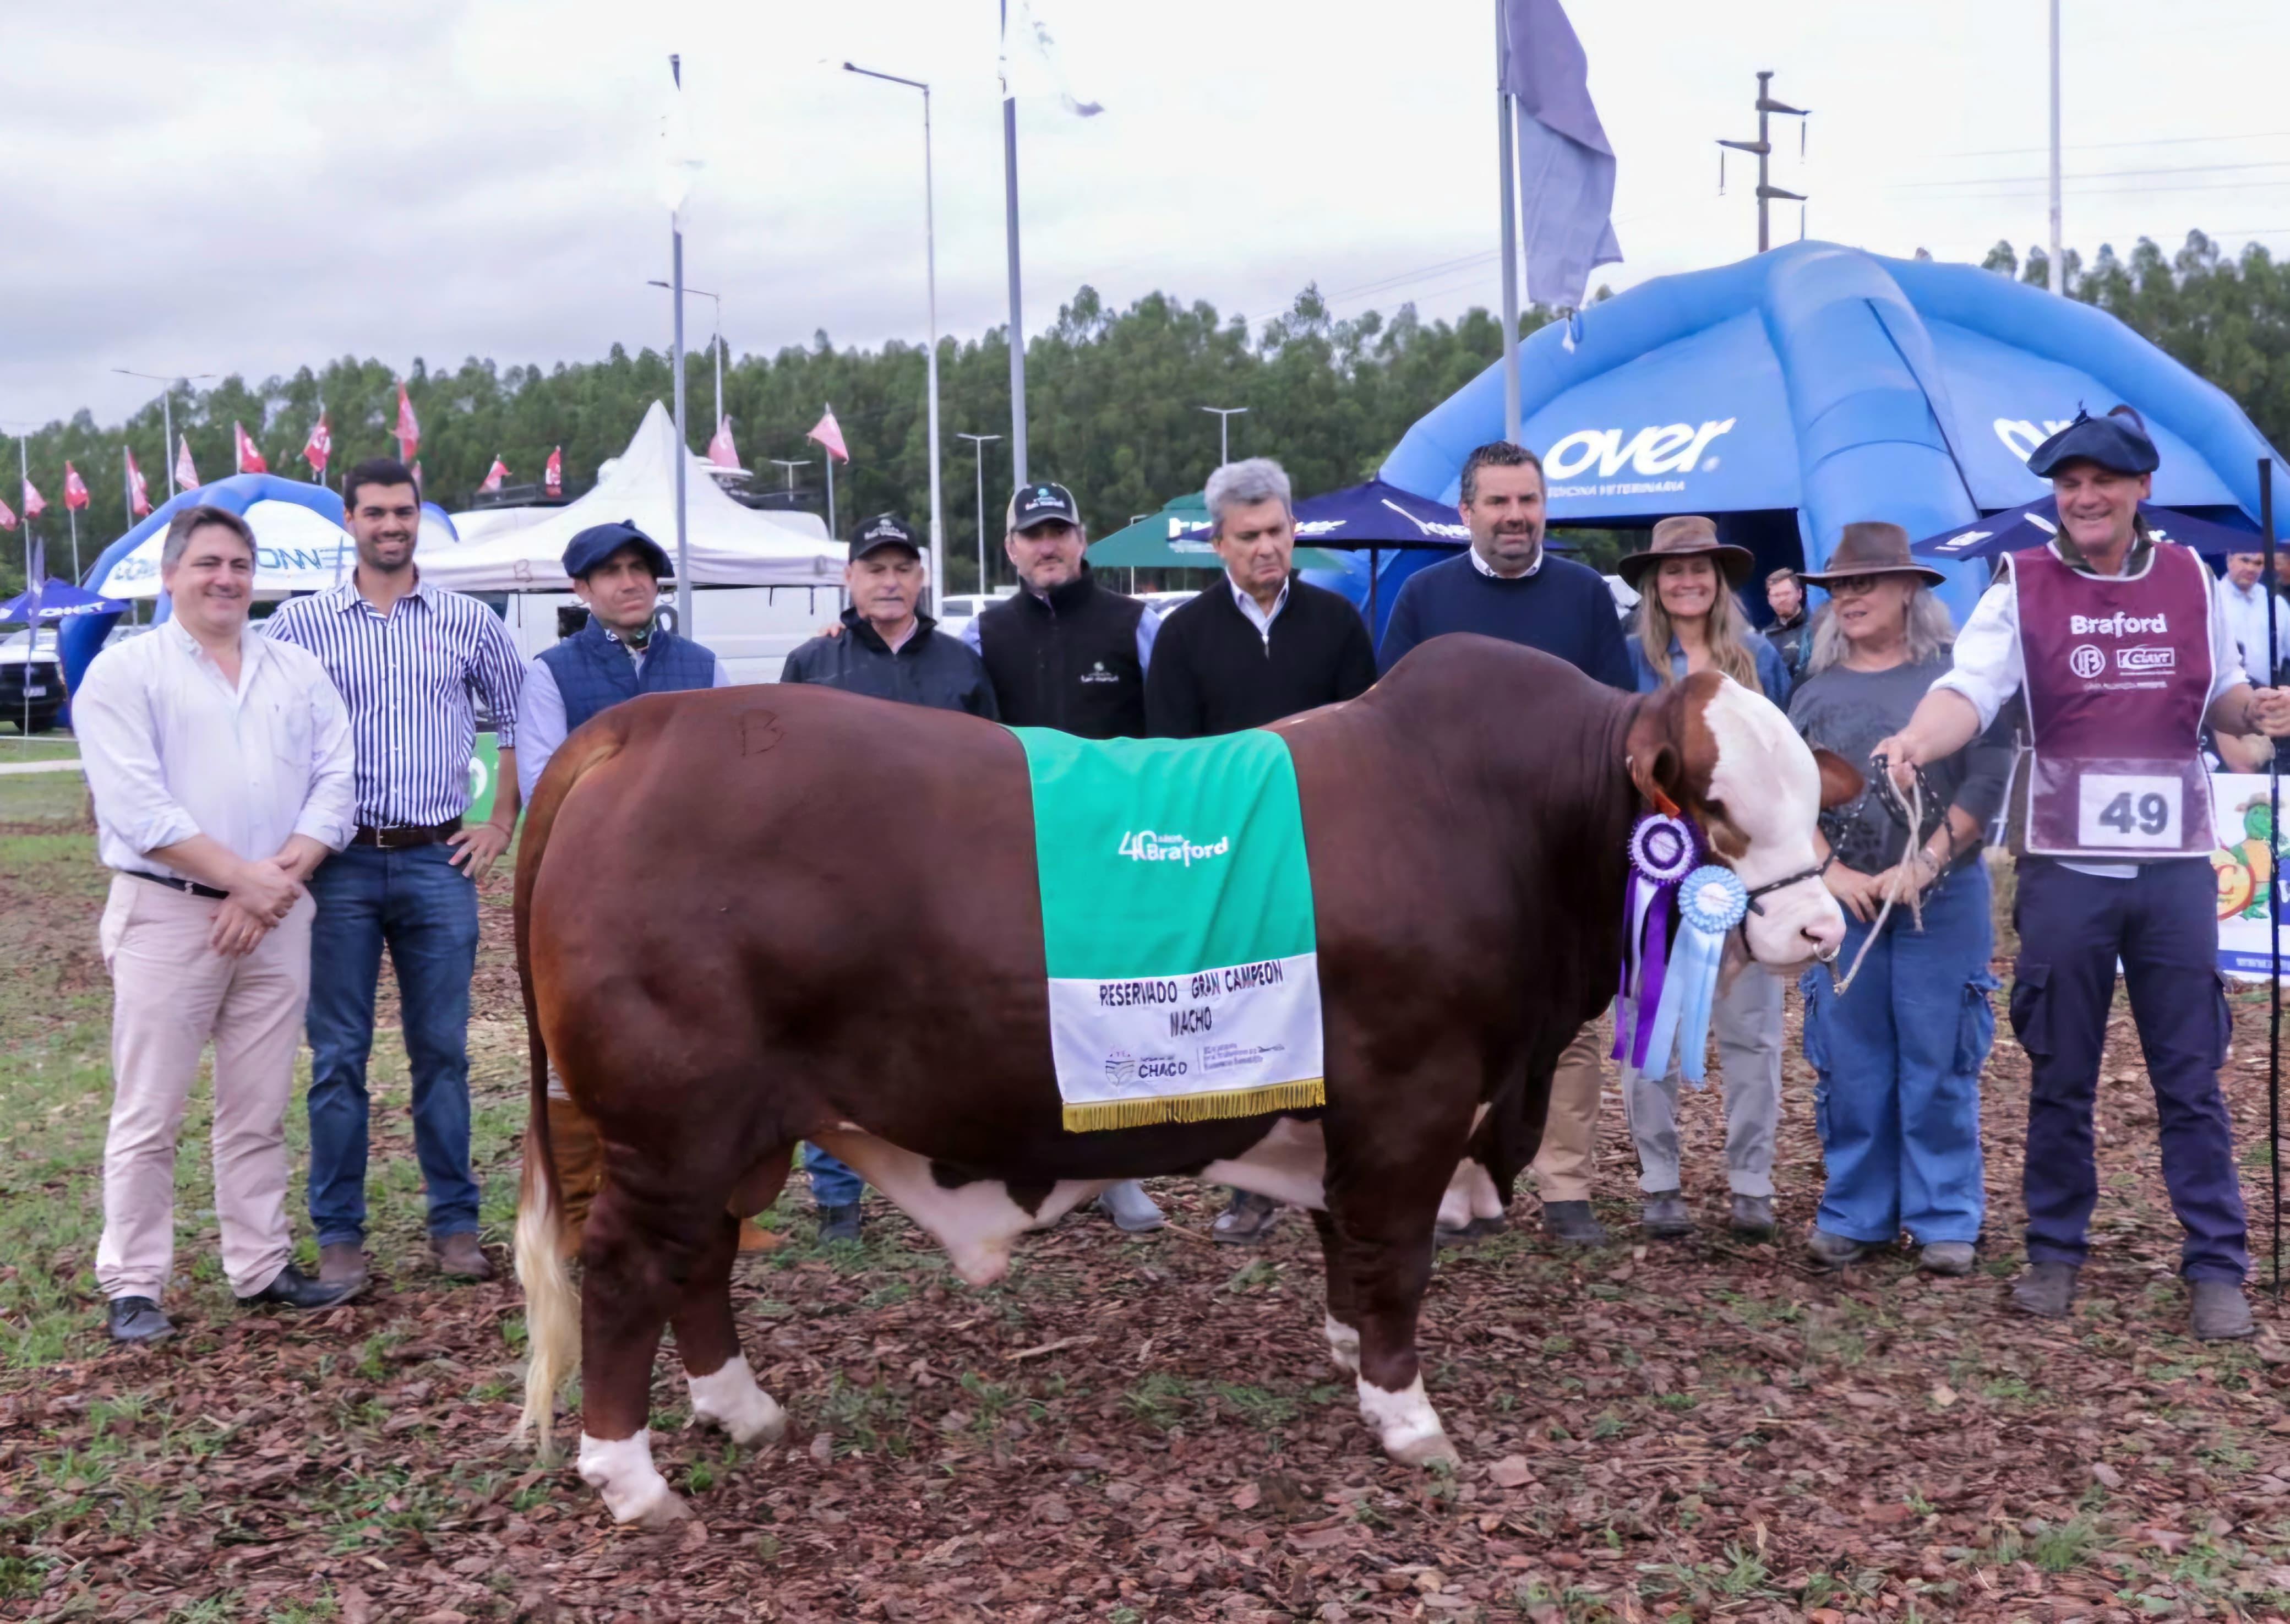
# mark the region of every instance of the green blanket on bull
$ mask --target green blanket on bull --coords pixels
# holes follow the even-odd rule
[[[1204,740],[1085,740],[1046,729],[1012,728],[1025,749],[1030,774],[1053,1060],[1067,1130],[1084,1131],[1246,1116],[1323,1105],[1325,1088],[1313,898],[1293,766],[1283,740],[1260,729]]]

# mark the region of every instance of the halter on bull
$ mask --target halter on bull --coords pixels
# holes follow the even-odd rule
[[[1330,1356],[1357,1377],[1361,1411],[1393,1458],[1417,1465],[1455,1457],[1421,1380],[1414,1333],[1439,1204],[1469,1148],[1504,1200],[1535,1147],[1557,1054],[1612,995],[1620,966],[1616,913],[1631,821],[1659,799],[1677,804],[1762,906],[1742,924],[1748,952],[1778,972],[1833,951],[1844,928],[1835,903],[1811,877],[1817,807],[1858,791],[1853,769],[1810,752],[1773,706],[1714,673],[1645,697],[1617,694],[1540,652],[1469,636],[1427,643],[1364,697],[1277,724],[1293,759],[1311,871],[1325,1051],[1325,1105],[1258,1116],[1067,1132],[1053,1070],[1027,770],[1018,741],[992,724],[813,690],[662,695],[607,711],[570,740],[538,788],[516,878],[516,932],[536,1078],[516,1247],[532,1348],[524,1422],[548,1431],[556,1389],[577,1359],[585,1365],[580,1468],[619,1520],[660,1523],[685,1513],[652,1462],[646,1425],[651,1371],[663,1323],[673,1323],[698,1417],[750,1444],[778,1437],[785,1421],[742,1358],[728,1291],[739,1219],[776,1198],[798,1140],[821,1142],[943,1243],[966,1282],[999,1279],[1013,1242],[1125,1176],[1203,1175],[1309,1207],[1324,1244]],[[561,1257],[540,1080],[550,1060],[604,1141],[606,1177],[580,1245],[588,1290],[577,1299]],[[607,848],[650,854],[625,886],[583,854]]]

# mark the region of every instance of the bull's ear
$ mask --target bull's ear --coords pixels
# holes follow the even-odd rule
[[[1670,816],[1678,816],[1685,777],[1682,759],[1677,748],[1667,740],[1632,739],[1628,762],[1630,777],[1640,796],[1658,811]]]
[[[1824,809],[1836,807],[1850,803],[1862,794],[1866,781],[1862,772],[1845,758],[1826,748],[1815,747],[1814,754],[1820,775],[1822,805]]]

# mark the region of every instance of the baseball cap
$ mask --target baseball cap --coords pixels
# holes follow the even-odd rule
[[[897,516],[885,512],[862,522],[848,556],[855,562],[885,547],[902,547],[920,556],[922,549],[909,527]]]
[[[1053,481],[1022,485],[1014,493],[1008,508],[1006,526],[1012,532],[1023,532],[1047,522],[1061,521],[1079,529],[1082,523],[1075,500],[1068,488]]]
[[[575,534],[561,557],[565,573],[569,578],[581,578],[625,548],[635,546],[656,580],[673,576],[673,567],[663,548],[629,520],[590,526]]]

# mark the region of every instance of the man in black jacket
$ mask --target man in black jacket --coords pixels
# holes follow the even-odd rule
[[[1037,726],[1097,740],[1141,737],[1145,732],[1144,683],[1159,620],[1145,604],[1100,585],[1085,559],[1087,540],[1076,501],[1066,486],[1046,482],[1025,485],[1013,494],[1006,516],[1005,550],[1020,578],[1021,591],[990,606],[964,627],[962,640],[981,655],[993,687],[1000,720],[1013,726]],[[1104,1192],[1098,1204],[1117,1226],[1132,1234],[1160,1229],[1164,1215],[1137,1181],[1126,1180]]]
[[[788,656],[780,681],[825,684],[876,698],[963,711],[991,720],[999,719],[994,694],[980,657],[957,639],[936,635],[933,620],[917,612],[926,579],[917,540],[900,519],[885,513],[861,525],[844,575],[852,606],[844,612],[840,634],[813,637]],[[858,1241],[862,1181],[853,1169],[813,1145],[805,1145],[804,1164],[821,1214],[820,1239]]]
[[[1165,617],[1157,636],[1146,684],[1147,726],[1154,737],[1192,738],[1239,731],[1363,693],[1377,677],[1373,644],[1358,612],[1342,596],[1304,582],[1291,572],[1295,534],[1289,480],[1277,461],[1252,459],[1219,468],[1207,483],[1205,497],[1225,577]],[[1214,1240],[1242,1244],[1260,1243],[1276,1222],[1278,1205],[1269,1197],[1236,1190],[1212,1228]]]

